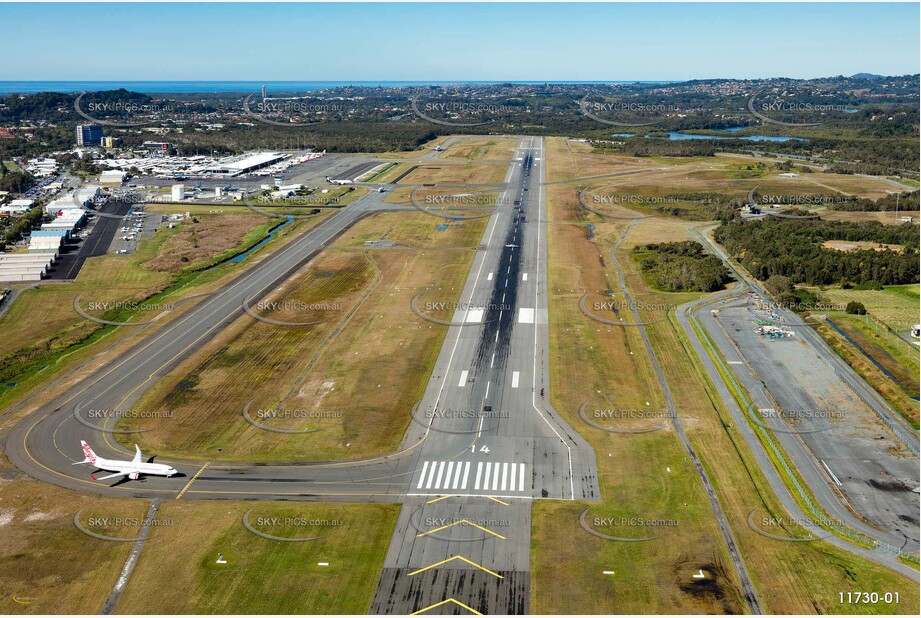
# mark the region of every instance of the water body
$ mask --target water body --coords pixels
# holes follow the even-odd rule
[[[228,262],[242,262],[250,255],[268,242],[273,239],[278,231],[291,224],[296,220],[293,216],[287,216],[285,221],[277,225],[270,230],[268,235],[262,240],[246,250],[211,266],[205,270],[209,270]]]
[[[787,136],[767,136],[761,135],[734,137],[696,134],[689,134],[678,132],[669,132],[668,139],[672,141],[691,140],[722,140],[733,139],[758,142],[767,142],[808,141],[807,139]],[[733,129],[740,130],[745,127]]]
[[[41,92],[61,92],[65,93],[90,92],[123,88],[132,91],[151,94],[158,93],[247,93],[260,92],[264,84],[269,92],[306,92],[347,86],[396,88],[400,87],[438,85],[484,85],[502,83],[529,85],[556,84],[584,84],[588,85],[611,84],[659,84],[672,83],[667,81],[529,81],[432,81],[214,81],[88,81],[0,81],[0,94],[27,94]]]
[[[719,140],[734,139],[759,142],[765,141],[767,142],[810,141],[806,139],[787,136],[766,136],[760,135],[750,136],[734,137],[714,135],[690,134],[672,131],[668,135],[668,139],[672,141],[691,140],[708,140],[706,139]],[[634,133],[613,133],[610,137],[635,137]],[[720,131],[735,132],[748,128],[749,127],[731,127]],[[663,138],[646,134],[645,138],[663,139]]]

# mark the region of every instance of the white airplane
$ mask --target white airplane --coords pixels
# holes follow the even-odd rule
[[[100,481],[121,476],[135,481],[142,475],[156,475],[169,477],[178,474],[177,470],[165,464],[147,463],[142,462],[142,454],[140,448],[136,445],[136,454],[132,461],[111,460],[98,457],[87,443],[81,440],[81,445],[86,459],[72,465],[90,464],[101,470],[110,471],[117,471],[113,474],[100,477],[91,474],[92,479]]]

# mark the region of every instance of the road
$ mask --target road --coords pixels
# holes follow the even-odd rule
[[[370,213],[393,208],[375,192],[358,199],[214,293],[179,318],[155,331],[123,356],[88,376],[13,427],[6,443],[10,461],[35,478],[72,489],[109,495],[151,498],[358,501],[400,501],[404,504],[373,607],[384,612],[409,613],[451,598],[485,613],[526,612],[529,606],[530,509],[533,499],[598,499],[594,452],[550,407],[546,274],[546,202],[541,183],[544,163],[542,139],[522,139],[518,157],[509,164],[502,204],[491,216],[455,314],[457,325],[450,327],[429,384],[401,447],[394,453],[362,461],[255,465],[164,460],[182,473],[182,478],[149,477],[143,481],[108,485],[92,481],[84,468],[71,465],[82,458],[78,440],[90,442],[102,457],[125,458],[130,454],[113,439],[111,426],[89,419],[88,410],[129,410],[156,381],[242,313],[243,303],[265,295],[356,221]],[[435,531],[431,521],[451,521],[469,520]]]

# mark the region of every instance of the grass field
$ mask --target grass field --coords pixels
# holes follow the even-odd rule
[[[400,180],[400,184],[412,184],[416,185],[432,183],[465,183],[476,184],[480,183],[497,184],[502,182],[508,169],[508,163],[501,161],[490,162],[486,161],[472,162],[467,163],[441,162],[435,161],[421,163],[409,174]]]
[[[843,311],[823,311],[851,340],[853,344],[829,325],[819,322],[815,328],[831,346],[897,410],[917,428],[919,424],[919,411],[916,399],[919,393],[919,366],[918,348],[901,337],[918,320],[919,284],[898,286],[888,286],[882,290],[852,290],[835,289],[813,290],[836,306],[844,306],[851,300],[863,303],[870,315],[862,316],[848,314]]]
[[[131,548],[131,543],[110,542],[94,539],[77,530],[73,522],[74,515],[82,508],[81,523],[94,532],[111,536],[134,537],[139,526],[116,524],[114,517],[142,519],[147,511],[147,503],[139,500],[113,499],[100,500],[97,496],[80,494],[35,481],[20,473],[2,456],[0,460],[0,614],[98,614],[114,584]],[[92,525],[92,518],[99,518],[98,525]]]
[[[823,289],[817,293],[828,298],[834,305],[845,305],[848,301],[853,300],[861,302],[872,315],[885,323],[893,329],[900,331],[918,323],[919,315],[919,284],[914,284],[899,286],[887,286],[882,290],[861,290],[833,288]]]
[[[509,160],[515,157],[514,150],[519,143],[519,139],[504,137],[477,137],[457,137],[442,154],[442,158],[454,158],[483,161],[488,160]]]
[[[157,517],[170,520],[172,525],[153,528],[145,545],[142,556],[115,612],[122,614],[363,614],[368,611],[400,506],[388,504],[323,504],[196,502],[170,502],[163,505]],[[249,523],[259,530],[275,536],[294,538],[320,537],[316,541],[286,542],[264,539],[243,528],[242,515],[252,507]],[[259,518],[278,518],[326,525],[293,524],[288,526],[258,525]],[[215,564],[220,553],[228,564]]]
[[[138,403],[139,407],[169,414],[169,421],[149,419],[135,421],[154,430],[142,434],[145,447],[172,456],[230,460],[321,460],[368,456],[392,450],[401,441],[413,405],[420,399],[447,328],[418,318],[410,311],[411,298],[428,287],[436,288],[449,303],[458,298],[474,254],[471,249],[482,234],[485,219],[459,224],[437,232],[435,220],[419,212],[378,214],[357,224],[267,301],[308,306],[307,311],[263,312],[266,317],[285,322],[321,321],[312,326],[290,327],[269,324],[244,316],[165,378]],[[268,423],[275,428],[318,430],[295,435],[270,432],[247,423],[241,411],[252,400],[251,417],[261,411],[280,409],[293,411]],[[365,240],[388,238],[401,244],[396,248],[365,251]]]
[[[731,565],[699,482],[670,430],[638,435],[614,434],[587,427],[576,412],[584,400],[599,401],[598,407],[635,407],[658,409],[662,402],[637,331],[588,321],[575,307],[583,292],[614,288],[615,274],[606,251],[627,225],[575,210],[575,193],[553,186],[549,192],[551,392],[555,408],[593,445],[599,463],[602,502],[569,505],[541,502],[534,506],[532,534],[532,607],[538,612],[563,613],[576,606],[583,613],[691,613],[744,611]],[[918,608],[918,588],[909,580],[825,543],[786,543],[765,538],[747,527],[747,514],[754,509],[778,517],[785,517],[744,441],[696,363],[680,329],[670,319],[649,325],[648,331],[678,405],[678,414],[714,485],[766,611],[776,613],[838,613],[911,612]],[[678,304],[692,297],[648,291],[625,253],[637,242],[682,239],[680,225],[659,217],[636,223],[618,257],[636,298],[660,298],[664,304]],[[620,536],[656,536],[656,540],[640,543],[622,543],[594,538],[579,528],[578,513],[588,507],[592,517],[611,515],[676,520],[675,526],[599,531]],[[855,589],[901,591],[900,607],[839,606],[838,592]],[[688,585],[688,570],[703,568],[716,576],[704,586]],[[592,222],[597,226],[595,240],[588,240],[581,224]]]

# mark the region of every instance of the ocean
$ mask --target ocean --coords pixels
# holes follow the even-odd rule
[[[455,80],[451,81],[246,81],[0,81],[0,94],[28,94],[40,92],[90,92],[123,88],[133,91],[150,94],[159,93],[222,93],[226,92],[239,93],[260,92],[264,83],[269,92],[304,92],[344,86],[379,87],[396,87],[465,84],[486,84],[505,83],[529,85],[540,84],[604,84],[669,83],[661,81],[558,81],[471,81]]]

